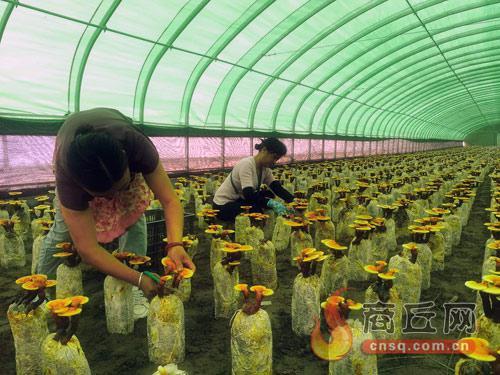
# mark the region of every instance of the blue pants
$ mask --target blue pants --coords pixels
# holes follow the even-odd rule
[[[56,245],[61,242],[71,242],[69,231],[65,223],[61,213],[57,194],[54,200],[55,215],[54,222],[43,242],[40,251],[37,269],[37,273],[46,275],[50,278],[55,277],[57,268],[61,262],[61,258],[56,258],[52,255],[62,250],[56,248]],[[119,237],[119,242],[118,251],[126,250],[139,255],[146,255],[147,249],[147,233],[145,216],[143,214],[136,223],[130,227],[123,235]]]

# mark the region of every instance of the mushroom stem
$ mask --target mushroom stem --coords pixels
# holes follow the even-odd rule
[[[379,278],[378,279],[373,285],[373,289],[376,293],[378,296],[380,301],[384,303],[385,303],[389,300],[390,296],[390,290],[392,286],[393,285],[392,280],[383,280]]]
[[[489,296],[491,301],[492,311],[492,318],[494,323],[499,324],[500,322],[500,299],[499,301],[496,295],[490,294]]]
[[[410,261],[414,264],[416,263],[418,255],[418,253],[417,249],[413,249],[412,248],[411,253]]]
[[[362,239],[363,239],[363,235],[358,231],[356,231],[355,234],[355,236],[352,241],[353,245],[358,245],[360,244]]]
[[[70,324],[70,318],[68,317],[63,317],[56,315],[58,314],[53,314],[53,316],[56,326],[56,333],[53,339],[56,341],[66,344],[69,340],[70,339],[65,339],[67,335],[66,333]]]
[[[490,319],[494,318],[493,313],[493,307],[491,303],[490,296],[490,295],[482,291],[478,291],[481,298],[483,306],[483,310],[486,317]]]
[[[261,306],[261,302],[263,296],[261,291],[257,291],[255,292],[256,294],[255,299],[252,303],[252,301],[246,301],[242,308],[243,311],[248,315],[252,315],[256,313],[257,313]],[[245,290],[243,290],[244,295],[245,295]],[[247,295],[249,291],[246,291]]]
[[[344,254],[340,251],[332,251],[334,252],[330,252],[332,253],[335,260],[341,259],[342,258]]]
[[[69,326],[67,330],[66,329],[66,334],[64,338],[61,342],[63,344],[67,344],[67,343],[76,332],[77,329],[79,324],[79,315],[76,315],[69,318]]]
[[[75,253],[71,256],[67,257],[64,262],[67,266],[72,268],[75,267],[81,263],[81,258],[77,252],[75,250]]]
[[[310,267],[311,269],[311,276],[314,275],[315,275],[317,267],[317,262],[315,261],[313,261]]]
[[[33,310],[34,310],[43,303],[46,299],[45,288],[41,287],[43,288],[39,288],[36,292],[37,297],[38,295],[38,300],[35,301],[30,304],[30,311]]]
[[[347,324],[347,320],[349,317],[350,311],[351,311],[348,307],[348,306],[345,302],[341,302],[339,305],[339,309],[340,315],[343,320],[344,324]]]

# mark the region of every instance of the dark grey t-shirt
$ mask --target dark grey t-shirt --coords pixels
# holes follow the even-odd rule
[[[97,108],[75,113],[67,118],[57,134],[54,156],[54,165],[58,197],[63,206],[75,210],[85,210],[88,206],[88,202],[94,198],[77,184],[73,177],[79,171],[70,171],[67,165],[67,152],[77,130],[82,126],[90,125],[95,129],[104,130],[120,141],[127,155],[131,174],[138,173],[147,174],[153,172],[159,160],[159,155],[151,140],[132,124],[131,120],[117,110],[106,108]]]

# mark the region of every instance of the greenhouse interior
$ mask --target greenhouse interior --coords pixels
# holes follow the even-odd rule
[[[141,375],[222,374],[245,375],[287,374],[374,375],[423,374],[500,375],[500,0],[0,0],[0,374],[34,375],[136,374]]]

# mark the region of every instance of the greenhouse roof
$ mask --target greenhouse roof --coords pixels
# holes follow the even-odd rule
[[[500,1],[454,0],[337,0],[256,0],[101,0],[1,0],[0,5],[0,133],[53,134],[68,113],[95,107],[114,107],[153,133],[180,135],[188,134],[255,135],[266,133],[286,134],[292,137],[391,138],[461,140],[477,130],[497,127],[500,120]]]

